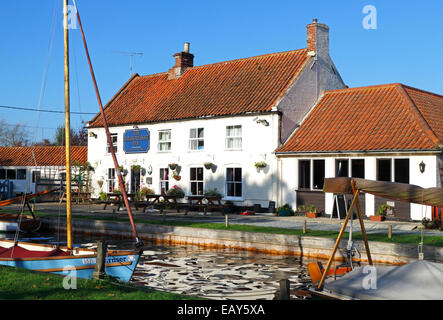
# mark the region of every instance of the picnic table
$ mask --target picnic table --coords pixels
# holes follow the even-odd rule
[[[208,209],[224,209],[226,205],[221,204],[222,196],[215,196],[195,195],[191,195],[187,197],[188,201],[186,208],[185,215],[187,215],[188,211],[192,208],[194,208],[203,209],[204,213],[205,216],[206,214]]]
[[[71,191],[71,202],[76,202],[77,204],[81,203],[83,204],[92,202],[91,193],[89,192]],[[66,192],[63,192],[62,197],[62,201],[66,201],[67,199],[67,197]]]
[[[177,196],[175,195],[152,194],[151,194],[147,194],[149,195],[146,195],[146,201],[137,201],[136,204],[136,208],[140,206],[141,207],[142,205],[143,209],[143,214],[145,211],[147,206],[159,206],[160,208],[160,213],[163,213],[163,211],[167,205],[169,205],[174,206],[178,213],[179,211],[179,207],[177,203]]]
[[[104,206],[103,210],[105,210],[108,204],[109,205],[110,204],[117,205],[117,212],[120,208],[125,206],[124,201],[123,194],[121,193],[107,193],[107,200],[101,202],[105,203],[104,204]],[[133,201],[135,194],[133,193],[127,193],[129,203],[133,202]]]

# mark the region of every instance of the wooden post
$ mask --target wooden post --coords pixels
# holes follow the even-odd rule
[[[287,279],[281,279],[280,282],[280,300],[290,300],[290,281]]]
[[[372,259],[366,233],[363,220],[363,213],[361,212],[360,205],[358,201],[358,191],[355,187],[354,180],[351,180],[351,184],[354,194],[355,197],[357,197],[356,208],[357,206],[357,212],[359,219],[362,234],[364,242],[369,265],[373,265]]]
[[[225,224],[226,228],[229,228],[229,215],[227,214],[225,214]]]
[[[306,234],[307,231],[306,226],[307,223],[306,220],[304,220],[303,225],[303,234]]]
[[[66,182],[66,210],[67,218],[66,216],[67,224],[67,248],[72,251],[72,223],[71,200],[71,164],[70,141],[70,98],[69,67],[69,40],[68,17],[68,0],[63,0],[63,10],[64,16],[63,20],[64,32],[64,81],[65,103],[65,140]]]
[[[336,252],[340,243],[342,237],[345,230],[347,224],[353,211],[354,205],[355,207],[356,202],[358,202],[358,192],[359,191],[355,190],[353,199],[344,222],[337,239],[330,257],[325,270],[323,274],[317,289],[322,290],[326,276],[330,268]]]
[[[105,274],[105,263],[106,257],[107,245],[105,241],[99,240],[97,243],[97,256],[95,269],[93,275],[94,279],[103,279]]]
[[[388,230],[388,239],[392,239],[392,225],[389,225]]]

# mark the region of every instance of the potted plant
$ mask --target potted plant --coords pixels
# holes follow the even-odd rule
[[[175,170],[177,168],[178,164],[176,163],[171,163],[168,165],[171,170]]]
[[[165,195],[170,195],[177,196],[177,198],[183,198],[185,197],[185,193],[184,192],[181,188],[176,185],[175,185],[165,193],[167,194]]]
[[[313,205],[301,205],[298,210],[300,211],[304,211],[306,215],[306,217],[311,218],[317,218],[318,216],[318,212],[317,214],[316,207]]]
[[[211,162],[206,162],[203,164],[206,169],[211,169],[213,165],[213,163]]]
[[[210,189],[204,192],[204,195],[207,196],[213,196],[220,197],[222,196],[220,192],[216,189],[218,188],[213,188],[215,189]]]
[[[294,213],[291,206],[288,204],[284,204],[286,205],[277,208],[277,210],[278,216],[292,216]]]
[[[384,221],[386,217],[387,213],[388,210],[392,210],[394,208],[387,204],[381,204],[376,214],[377,215],[370,216],[370,220],[373,221]]]
[[[131,168],[134,173],[136,173],[140,172],[141,168],[141,166],[139,165],[132,165]]]
[[[144,199],[146,199],[146,196],[150,194],[155,194],[154,190],[151,189],[147,187],[142,187],[140,191]]]

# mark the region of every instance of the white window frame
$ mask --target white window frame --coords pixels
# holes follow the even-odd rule
[[[233,150],[242,150],[242,125],[228,125],[230,126],[226,126],[226,132],[225,145],[225,149],[230,151]],[[229,145],[228,141],[236,141],[234,140],[239,140],[240,142],[240,147],[237,148],[233,147],[229,147]],[[241,128],[240,129],[240,134],[238,135],[229,135],[229,129],[233,129],[237,127]],[[235,145],[235,143],[232,144]]]
[[[112,142],[113,150],[114,148],[114,153],[117,153],[118,151],[118,134],[116,133],[110,133],[110,137]],[[107,154],[111,154],[111,150],[108,141],[106,141],[106,152]]]
[[[195,152],[196,151],[204,151],[204,130],[205,131],[203,127],[200,127],[196,128],[190,128],[189,133],[189,151]],[[199,148],[199,141],[202,141],[203,143],[203,144],[202,148]],[[193,148],[193,142],[196,142],[197,144],[197,148]],[[200,137],[199,134],[199,130],[201,130],[202,134]],[[193,138],[193,132],[195,132],[195,136]]]
[[[202,195],[204,194],[205,180],[204,168],[199,166],[193,166],[189,167],[189,195],[200,195],[198,194],[192,194],[192,184],[195,183],[202,183]],[[195,180],[191,180],[191,170],[192,170],[195,169],[196,171],[196,175],[195,173],[196,178]],[[202,180],[198,180],[198,169],[201,169],[202,171]],[[198,189],[198,184],[197,186],[197,191]]]
[[[159,168],[159,181],[160,181],[159,185],[160,193],[164,192],[163,191],[163,183],[168,186],[165,186],[164,193],[165,193],[169,190],[170,186],[169,188],[170,179],[169,181],[170,169],[167,167],[163,167],[165,168]],[[165,178],[165,169],[167,173],[166,176]]]
[[[243,174],[244,176],[244,171],[242,166],[233,164],[234,165],[226,165],[224,169],[224,188],[225,190],[224,195],[224,200],[240,201],[244,200],[244,181]],[[239,184],[241,184],[241,195],[240,197],[236,196],[229,196],[228,193],[228,183]],[[229,169],[233,169],[235,174],[235,169],[241,169],[241,179],[240,181],[232,180],[232,182],[228,182],[227,175],[227,170]]]
[[[164,129],[158,131],[158,152],[171,152],[172,146],[172,133],[171,129]],[[161,138],[161,134],[164,133],[166,133],[169,132],[169,140],[162,140]],[[169,145],[169,148],[167,149],[161,149],[161,145]]]
[[[108,168],[107,175],[107,180],[106,178],[107,184],[107,192],[110,193],[118,189],[118,183],[116,186],[116,175],[115,168]],[[113,172],[112,173],[112,174],[109,173]],[[112,185],[112,189],[111,187]]]

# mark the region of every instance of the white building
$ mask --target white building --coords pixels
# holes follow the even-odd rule
[[[27,147],[0,147],[0,184],[4,184],[7,181],[13,184],[9,196],[14,196],[23,193],[34,193],[46,190],[52,189],[56,180],[60,183],[61,173],[65,172],[65,148],[62,146],[31,146]],[[71,163],[75,164],[84,165],[87,161],[87,146],[71,146]]]
[[[307,48],[199,66],[194,66],[194,57],[189,51],[189,44],[185,44],[185,51],[175,54],[176,64],[167,72],[144,76],[134,75],[104,107],[119,162],[128,172],[125,178],[128,190],[133,192],[144,185],[159,193],[176,185],[183,189],[187,195],[203,193],[208,190],[217,189],[227,199],[243,205],[259,204],[266,207],[271,200],[276,202],[278,187],[277,160],[273,152],[286,140],[325,90],[344,88],[344,84],[329,55],[329,28],[315,21],[307,26]],[[113,190],[117,185],[114,167],[108,148],[101,115],[97,114],[88,124],[88,160],[95,169],[93,184],[96,197],[100,192]],[[172,163],[178,164],[179,171],[168,168]],[[266,167],[256,168],[255,163],[265,163]],[[204,164],[209,162],[214,165],[207,170]],[[140,171],[131,169],[134,165],[142,167]]]
[[[399,84],[382,85],[330,91],[326,91],[301,124],[283,146],[276,151],[279,158],[279,179],[282,183],[279,192],[279,201],[298,206],[304,204],[314,204],[318,210],[332,215],[334,207],[334,195],[322,191],[324,177],[348,176],[374,180],[398,182],[416,185],[426,188],[442,186],[443,109],[443,96]],[[374,215],[380,205],[386,202],[394,207],[393,216],[404,219],[420,220],[425,217],[431,218],[431,207],[399,201],[391,201],[366,193],[360,197],[366,216]]]

